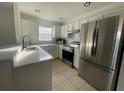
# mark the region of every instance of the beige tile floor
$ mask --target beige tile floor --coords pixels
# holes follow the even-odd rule
[[[59,59],[55,59],[54,61],[53,59],[52,68],[52,90],[55,91],[97,91],[95,88],[90,85],[80,77],[78,76],[78,72],[73,68],[70,67],[64,63],[60,60]]]

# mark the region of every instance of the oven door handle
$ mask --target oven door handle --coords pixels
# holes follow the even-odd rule
[[[67,51],[69,51],[67,52],[73,53],[73,51],[65,49],[62,50]]]

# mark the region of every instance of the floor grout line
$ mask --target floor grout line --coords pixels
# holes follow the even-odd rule
[[[63,75],[62,72],[66,72],[64,71],[63,71],[59,74],[62,74],[63,78],[64,76],[65,79],[62,83],[67,80],[76,90],[78,90],[71,82],[70,80]],[[71,68],[69,69],[73,69],[74,68]],[[71,78],[74,77],[73,75]],[[74,70],[75,70],[76,69],[74,69]]]
[[[86,85],[85,83],[82,85],[79,88],[74,85],[71,80],[74,77],[78,76],[77,78],[79,77],[81,78],[80,76],[78,76],[78,72],[77,69],[74,68],[71,68],[71,67],[66,67],[67,66],[67,64],[65,64],[59,60],[55,60],[54,63],[52,64],[53,66],[52,66],[52,72],[54,67],[54,71],[58,66],[61,67],[63,69],[62,71],[60,70],[60,72],[59,71],[58,72],[55,72],[55,74],[52,74],[52,78],[58,75],[62,75],[63,78],[65,79],[63,81],[57,84],[54,82],[56,87],[57,86],[59,92],[59,90],[61,90],[61,89],[59,89],[59,87],[58,86],[60,86],[63,83],[67,81],[72,86],[72,88],[74,88],[74,90],[76,90],[76,91],[80,91],[81,88]],[[70,75],[72,75],[71,77],[69,78],[69,76],[66,76],[68,74],[65,72],[70,71],[70,72],[67,73],[72,73]],[[64,73],[66,73],[65,76]],[[53,64],[55,64],[54,66]],[[75,71],[73,72],[73,70]],[[57,62],[59,62],[57,63]],[[64,68],[66,68],[64,69]],[[52,81],[53,82],[53,80]],[[71,71],[72,71],[72,72]],[[52,73],[53,73],[53,72]],[[73,75],[72,74],[73,74]],[[85,81],[85,80],[84,81]],[[53,86],[52,86],[53,87]],[[53,89],[52,90],[53,90]]]

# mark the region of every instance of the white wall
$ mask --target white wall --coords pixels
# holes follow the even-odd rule
[[[50,43],[54,43],[54,38],[53,41],[49,41],[45,42],[47,41],[41,41],[43,42],[39,41],[38,40],[38,35],[39,29],[39,25],[45,26],[53,28],[55,24],[56,25],[60,25],[57,23],[46,20],[41,19],[35,16],[30,15],[23,13],[22,12],[20,18],[21,16],[21,30],[22,36],[26,34],[29,34],[30,35],[32,39],[32,43],[34,44],[38,44],[41,43],[39,44]],[[54,35],[53,35],[54,37],[56,36]]]
[[[40,25],[51,27],[56,24],[57,24],[57,23],[50,21],[42,19],[39,18],[33,15],[25,14],[26,13],[21,13],[21,19],[31,20],[36,22]]]
[[[11,3],[0,3],[0,46],[8,45],[12,44],[16,44],[15,30],[14,15],[13,8],[13,4]]]
[[[15,27],[16,39],[16,43],[20,44],[18,43],[20,43],[21,35],[21,31],[20,18],[20,10],[17,4],[15,2],[14,4],[14,15]]]
[[[124,3],[115,3],[113,4],[112,4],[106,7],[100,8],[102,9],[97,9],[94,11],[87,13],[81,15],[74,18],[70,20],[67,20],[64,22],[65,24],[68,23],[78,20],[79,20],[92,17],[93,16],[101,15],[105,16],[110,14],[110,17],[112,13],[112,15],[123,14],[124,14],[124,10],[123,12],[124,8]]]
[[[68,20],[65,21],[64,24],[68,24],[76,21],[80,21],[80,25],[82,22],[87,22],[85,21],[90,20],[97,19],[107,17],[118,15],[124,15],[124,3],[117,3],[110,5],[106,7],[100,9],[96,9],[95,11],[88,12],[90,13],[83,14],[80,16],[78,16],[72,19]],[[68,38],[67,41],[69,42],[73,41],[77,41],[79,39],[75,37],[79,36],[77,35],[75,36],[72,37],[74,38]]]
[[[22,33],[21,31],[23,37],[25,35],[30,35],[32,40],[31,39],[32,43],[37,43],[38,39],[37,36],[38,38],[38,26],[39,26],[37,22],[31,20],[21,19],[21,29]]]

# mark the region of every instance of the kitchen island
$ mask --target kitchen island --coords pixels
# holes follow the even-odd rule
[[[38,46],[32,46],[27,48],[26,48],[22,50],[20,48],[19,50],[16,54],[16,56],[14,58],[14,88],[15,90],[32,91],[39,91],[37,90],[42,91],[49,90],[49,92],[52,88],[52,62],[51,62],[54,57],[53,57],[48,53]]]
[[[9,45],[0,47],[0,89],[1,91],[14,90],[13,79],[13,70],[14,72],[13,63],[13,58],[16,53],[20,47],[19,45],[10,45],[8,46]]]
[[[38,47],[38,46],[34,48],[34,46],[32,49],[32,46],[24,49],[22,51],[21,46],[14,46],[10,48],[1,49],[0,51],[0,55],[1,65],[0,66],[3,68],[0,68],[4,70],[1,70],[7,73],[0,73],[4,75],[1,78],[1,82],[3,83],[0,83],[1,88],[0,90],[19,90],[23,91],[23,90],[27,91],[27,90],[31,91],[38,90],[51,90],[52,86],[52,59],[55,59],[50,54],[45,51],[40,47]],[[4,65],[1,64],[3,64],[4,62]],[[7,66],[4,66],[5,65]]]

